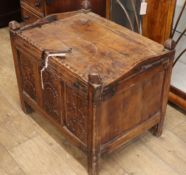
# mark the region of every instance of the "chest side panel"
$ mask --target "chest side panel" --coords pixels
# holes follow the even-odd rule
[[[163,99],[162,98],[164,84],[165,78],[165,70],[163,64],[160,65],[150,69],[141,73],[136,76],[130,78],[125,81],[121,82],[120,87],[115,91],[113,96],[105,100],[102,105],[102,110],[101,125],[104,129],[101,134],[102,136],[102,144],[104,144],[123,135],[149,119],[154,116],[161,114],[161,108]]]

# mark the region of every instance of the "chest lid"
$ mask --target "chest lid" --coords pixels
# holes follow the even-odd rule
[[[29,26],[22,28],[18,34],[22,38],[33,44],[36,48],[42,52],[44,50],[66,50],[70,48],[72,49],[71,53],[68,53],[64,59],[54,58],[57,62],[58,66],[64,66],[71,69],[71,71],[79,75],[84,81],[88,82],[88,75],[91,73],[98,73],[100,76],[104,85],[107,85],[118,79],[124,75],[137,65],[150,59],[159,57],[167,52],[163,46],[114,23],[99,16],[91,12],[85,13],[82,11],[78,11],[80,12],[66,13],[52,16],[41,20]]]

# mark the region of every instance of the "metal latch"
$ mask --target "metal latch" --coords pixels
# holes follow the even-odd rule
[[[51,50],[45,50],[43,51],[44,61],[44,66],[41,70],[41,83],[42,89],[44,89],[43,78],[43,73],[48,66],[48,62],[50,57],[56,57],[65,58],[67,53],[71,53],[72,52],[72,48],[69,48],[69,49],[61,51]]]

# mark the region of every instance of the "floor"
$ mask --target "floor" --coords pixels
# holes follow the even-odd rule
[[[176,87],[184,92],[186,92],[186,79],[185,81],[186,73],[186,53],[185,53],[176,64],[173,70],[173,74],[171,83]],[[179,37],[181,32],[183,32],[186,27],[186,9],[185,9],[181,18],[176,32],[174,38],[176,41],[178,37]],[[177,47],[176,48],[176,59],[180,53],[186,48],[186,32],[185,34],[180,41]],[[180,0],[176,2],[178,3],[177,4],[175,13],[174,26],[176,21],[181,10],[182,5],[183,7],[184,0]]]
[[[12,56],[10,48],[8,29],[4,28],[0,30],[0,175],[86,175],[86,158],[83,153],[68,143],[57,130],[39,115],[35,113],[29,116],[24,114],[20,109],[18,93],[14,69]],[[159,139],[147,132],[142,136],[131,143],[124,149],[119,150],[112,154],[103,156],[101,163],[100,175],[186,175],[186,116],[172,107],[168,106],[166,117],[164,133]]]

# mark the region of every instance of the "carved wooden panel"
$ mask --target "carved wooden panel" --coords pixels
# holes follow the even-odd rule
[[[22,83],[22,87],[23,91],[25,91],[32,99],[36,100],[36,83],[35,85],[36,80],[34,74],[35,76],[34,68],[35,70],[34,66],[35,66],[33,62],[31,62],[31,58],[30,58],[27,56],[21,53],[20,56],[20,65],[21,71]]]
[[[66,89],[66,127],[76,136],[82,141],[85,143],[86,143],[87,137],[87,125],[88,105],[87,98],[81,94],[74,88],[67,86]]]
[[[43,92],[43,106],[45,110],[49,115],[53,117],[53,119],[59,123],[61,123],[61,119],[60,102],[60,92],[59,81],[55,75],[49,71],[44,71],[43,76],[43,83],[44,87]]]

